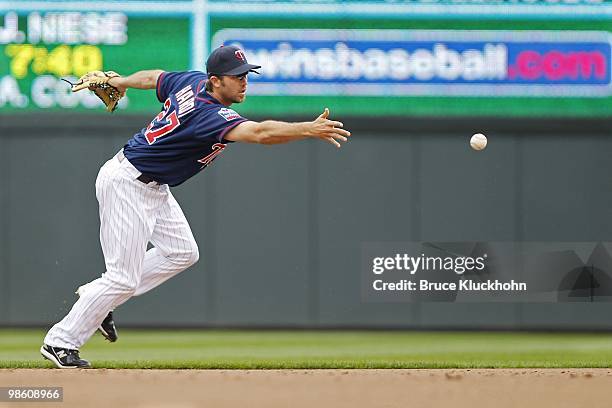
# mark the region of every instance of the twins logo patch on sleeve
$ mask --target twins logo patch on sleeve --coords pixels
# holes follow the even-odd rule
[[[218,111],[219,115],[223,117],[226,121],[230,121],[241,117],[238,113],[231,109],[227,108],[223,108]]]

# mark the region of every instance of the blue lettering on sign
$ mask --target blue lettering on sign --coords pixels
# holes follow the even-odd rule
[[[417,95],[437,94],[468,95],[476,94],[511,95],[546,95],[607,96],[611,94],[611,48],[609,32],[497,31],[348,30],[234,30],[219,31],[213,40],[218,44],[237,44],[244,49],[249,61],[262,65],[261,76],[251,76],[252,93],[363,95],[381,93]]]

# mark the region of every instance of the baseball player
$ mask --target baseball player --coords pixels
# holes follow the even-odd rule
[[[157,70],[140,71],[126,77],[114,76],[105,81],[124,95],[127,88],[156,89],[158,99],[163,105],[161,111],[148,125],[136,133],[119,152],[101,167],[96,182],[96,195],[99,203],[100,239],[107,271],[99,278],[78,288],[79,298],[67,315],[50,329],[40,350],[42,355],[60,368],[89,368],[91,363],[79,357],[79,350],[98,328],[111,342],[117,339],[111,312],[133,296],[142,295],[197,262],[199,257],[198,247],[185,216],[169,188],[181,184],[208,166],[234,142],[276,144],[311,138],[320,139],[339,147],[350,135],[341,122],[328,120],[328,108],[312,122],[292,123],[268,120],[260,122],[250,121],[228,107],[245,100],[248,82],[247,74],[262,67],[248,63],[243,52],[236,46],[222,46],[211,53],[206,64],[207,74],[198,71],[168,72]],[[149,241],[154,246],[147,251]]]

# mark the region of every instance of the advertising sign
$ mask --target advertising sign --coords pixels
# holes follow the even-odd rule
[[[216,0],[159,2],[155,1],[125,0],[119,2],[85,1],[10,2],[0,5],[0,110],[4,112],[45,110],[100,111],[100,102],[88,91],[72,95],[63,79],[73,81],[90,69],[113,70],[125,75],[143,69],[162,69],[167,71],[202,70],[209,51],[220,44],[237,43],[244,47],[249,60],[262,65],[261,76],[251,75],[247,101],[238,108],[244,115],[309,115],[327,105],[337,114],[363,116],[565,116],[595,117],[612,115],[610,33],[612,29],[611,1],[603,0],[469,0],[273,1],[238,0],[239,5],[229,9],[226,2]],[[116,112],[151,112],[159,109],[153,92],[130,90]]]
[[[611,46],[608,32],[505,31],[381,30],[329,30],[236,29],[218,31],[213,40],[213,45],[237,44],[244,49],[248,59],[264,66],[261,76],[252,76],[252,94],[322,95],[406,95],[423,96],[436,95],[453,96],[489,95],[542,96],[608,96],[612,93],[610,69]]]
[[[190,63],[189,18],[177,18],[129,17],[122,12],[39,12],[35,11],[22,16],[10,12],[1,17],[0,36],[0,109],[6,110],[57,109],[100,110],[101,102],[92,92],[71,93],[69,85],[62,78],[73,82],[86,72],[93,70],[112,70],[126,75],[141,69],[187,70]],[[155,111],[158,107],[154,92],[129,92],[119,105],[119,110],[142,111]]]

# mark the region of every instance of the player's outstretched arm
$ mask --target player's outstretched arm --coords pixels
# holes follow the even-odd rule
[[[325,108],[324,112],[311,122],[295,122],[295,123],[275,121],[270,120],[261,122],[246,121],[238,125],[225,136],[226,140],[241,142],[267,144],[279,144],[309,138],[314,138],[324,140],[334,145],[339,148],[341,146],[340,142],[347,142],[350,132],[344,129],[341,122],[328,119],[329,113],[329,109]]]
[[[158,77],[165,71],[161,70],[142,70],[125,77],[119,77],[111,78],[108,83],[121,91],[125,91],[127,88],[144,89],[154,89],[156,88]]]

